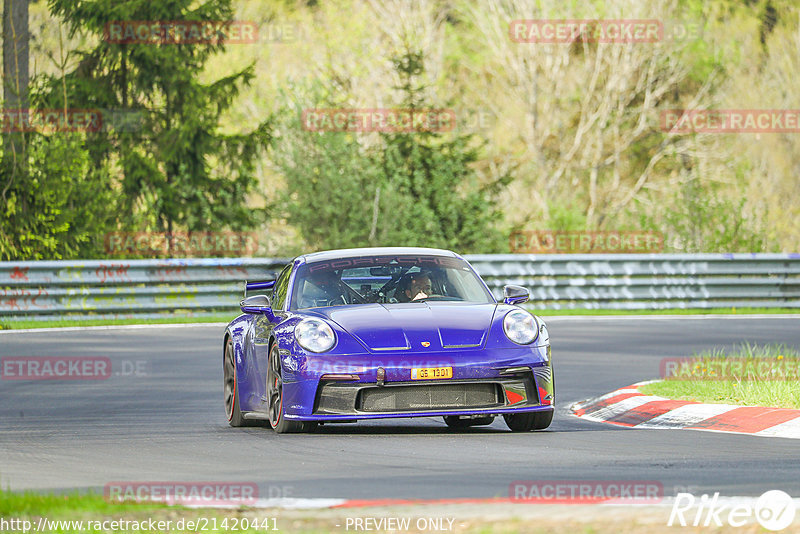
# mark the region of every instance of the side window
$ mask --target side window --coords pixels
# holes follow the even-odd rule
[[[291,270],[292,265],[290,264],[285,267],[279,275],[274,286],[271,301],[274,310],[284,310],[287,294]]]

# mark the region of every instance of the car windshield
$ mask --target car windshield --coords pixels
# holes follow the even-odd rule
[[[479,303],[495,303],[494,299],[478,276],[464,260],[455,257],[437,256],[372,256],[348,258],[304,264],[298,269],[293,286],[291,309],[297,309],[372,303],[391,304],[437,301],[449,301]]]

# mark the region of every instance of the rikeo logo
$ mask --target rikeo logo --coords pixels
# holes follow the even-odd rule
[[[720,501],[720,493],[716,492],[710,497],[706,493],[698,499],[690,493],[679,493],[675,498],[667,526],[679,525],[686,526],[722,527],[724,523],[733,527],[742,527],[754,518],[764,528],[771,531],[779,531],[785,529],[793,523],[796,513],[796,506],[791,496],[780,490],[772,490],[764,493],[756,501],[754,505],[746,502],[737,502],[733,504]]]

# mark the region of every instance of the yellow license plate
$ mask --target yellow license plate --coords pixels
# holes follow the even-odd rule
[[[448,379],[453,377],[452,367],[437,367],[435,368],[413,368],[411,371],[411,378],[416,380],[427,379]]]

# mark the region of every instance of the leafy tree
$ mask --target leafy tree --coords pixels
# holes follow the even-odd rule
[[[252,132],[230,134],[220,132],[220,123],[242,87],[253,81],[253,65],[209,83],[200,82],[208,58],[225,50],[225,37],[177,44],[164,42],[120,43],[103,38],[109,24],[122,21],[185,21],[189,23],[213,25],[233,18],[232,0],[146,2],[137,0],[49,0],[51,11],[68,22],[71,33],[88,32],[100,40],[93,49],[81,52],[79,65],[62,79],[52,78],[43,86],[42,99],[54,107],[65,106],[125,111],[140,116],[137,128],[106,128],[86,134],[92,161],[98,164],[110,163],[120,168],[120,226],[142,225],[168,232],[181,228],[206,231],[227,227],[238,229],[253,227],[260,213],[246,206],[246,197],[255,187],[255,162],[259,152],[270,141],[270,127],[267,121],[260,123]]]
[[[503,218],[495,202],[496,196],[512,177],[506,175],[488,186],[481,187],[472,165],[479,160],[479,150],[472,142],[472,136],[456,134],[449,140],[439,131],[425,131],[383,134],[384,149],[375,154],[391,189],[396,196],[396,203],[389,212],[388,222],[393,227],[404,228],[403,240],[407,245],[439,246],[471,252],[494,252],[505,249],[506,243],[494,224]],[[423,57],[419,52],[408,51],[393,62],[402,83],[398,88],[404,96],[402,109],[418,110],[425,107],[422,95],[425,89],[417,80],[423,73]]]
[[[744,210],[746,198],[742,197],[731,199],[725,197],[719,186],[712,183],[703,185],[698,178],[694,177],[681,186],[675,193],[675,199],[664,215],[663,227],[670,246],[676,251],[691,253],[717,252],[721,253],[763,251],[765,247],[764,236],[754,229],[759,221],[749,220]]]
[[[12,109],[26,108],[28,103],[29,67],[29,43],[30,37],[28,19],[29,0],[3,0],[3,97],[6,107]],[[5,163],[5,180],[1,190],[4,194],[18,172],[23,172],[25,159],[24,148],[25,141],[22,132],[4,132],[3,139],[3,156]]]
[[[479,147],[475,147],[471,136],[430,131],[383,133],[375,140],[364,135],[341,132],[305,132],[295,124],[279,144],[275,159],[287,182],[286,203],[289,222],[297,226],[308,244],[314,248],[331,248],[374,245],[430,246],[451,248],[464,252],[490,252],[506,250],[508,244],[495,226],[501,215],[495,196],[511,180],[508,176],[482,187],[472,165],[478,160]],[[413,111],[428,108],[422,96],[424,89],[417,81],[423,72],[421,53],[409,51],[393,61],[403,97],[400,108]],[[297,109],[289,113],[297,116]]]
[[[83,137],[79,134],[60,133],[48,136],[37,134],[30,135],[26,154],[29,158],[27,168],[18,171],[17,178],[3,194],[3,209],[0,213],[0,260],[25,260],[97,257],[100,253],[96,237],[113,223],[113,213],[114,197],[110,190],[97,186],[107,179],[103,172],[92,167],[88,153],[83,146]]]
[[[374,197],[381,201],[380,188],[383,181],[367,150],[351,134],[335,132],[326,133],[310,132],[296,127],[296,116],[288,113],[283,124],[288,128],[280,128],[283,136],[275,155],[276,162],[287,183],[287,192],[280,201],[286,206],[286,214],[290,222],[298,227],[306,244],[316,249],[332,248],[344,248],[377,244],[375,237],[370,238]]]

